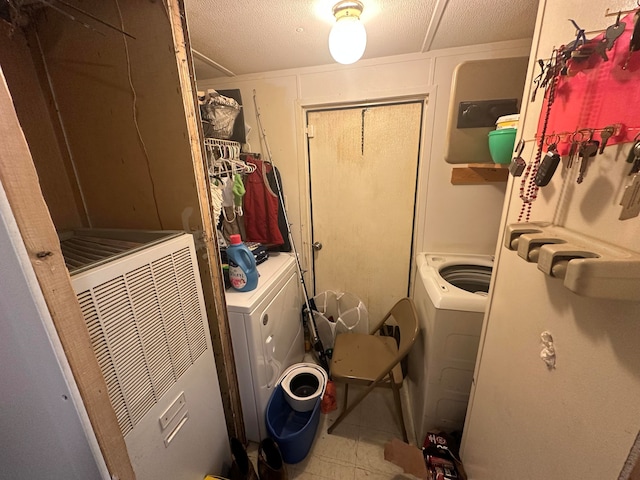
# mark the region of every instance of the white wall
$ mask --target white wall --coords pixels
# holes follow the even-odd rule
[[[198,89],[217,88],[221,89],[240,88],[243,97],[245,121],[253,127],[249,139],[252,151],[267,152],[260,145],[253,105],[253,89],[256,91],[262,119],[275,163],[282,173],[290,220],[293,224],[294,237],[299,250],[305,250],[308,243],[308,200],[306,167],[307,157],[302,107],[341,104],[428,95],[428,106],[425,118],[421,150],[417,208],[415,251],[431,251],[490,254],[494,252],[506,184],[471,185],[455,186],[450,184],[451,166],[444,161],[445,139],[452,75],[455,68],[460,62],[489,58],[528,56],[531,40],[520,40],[416,54],[361,61],[352,66],[332,65],[219,79],[198,79]]]
[[[494,276],[474,380],[475,385],[465,427],[462,456],[471,480],[544,479],[550,480],[579,479],[610,480],[631,478],[621,472],[640,428],[638,401],[640,397],[640,303],[581,297],[565,288],[562,281],[543,274],[534,263],[529,263],[498,243]],[[629,180],[629,166],[624,160],[631,144],[607,148],[604,154],[592,159],[584,183],[576,184],[577,166],[569,171],[562,162],[549,186],[541,188],[532,210],[531,221],[551,221],[570,230],[640,253],[640,224],[638,218],[620,221],[620,199]],[[566,43],[575,36],[575,28],[565,19],[574,18],[587,32],[598,32],[615,22],[615,17],[604,17],[605,9],[613,11],[637,8],[635,0],[613,0],[586,11],[581,0],[542,1],[530,60],[527,87],[539,72],[534,60],[549,57],[553,48]],[[539,92],[535,103],[527,103],[520,127],[528,143],[523,156],[528,162],[534,158],[536,132],[543,94]],[[519,181],[510,181],[502,223],[515,223],[521,208]],[[542,346],[539,335],[548,330],[554,337],[557,362],[555,369],[549,371],[540,358]],[[601,68],[615,70],[621,67],[612,59]],[[597,109],[597,101],[587,98],[582,105]],[[636,72],[629,89],[637,89],[638,76]],[[563,89],[569,92],[572,79]]]
[[[50,317],[2,186],[0,184],[0,366],[0,461],[0,479],[11,480],[33,478],[46,478],[58,480],[93,480],[110,478],[95,439]]]

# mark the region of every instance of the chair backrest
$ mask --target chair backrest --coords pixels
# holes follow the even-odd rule
[[[401,359],[408,353],[416,339],[418,332],[418,315],[413,300],[409,298],[403,298],[398,301],[378,324],[371,330],[371,334],[375,333],[383,325],[392,317],[398,326],[400,331],[400,341],[398,349],[398,355]]]

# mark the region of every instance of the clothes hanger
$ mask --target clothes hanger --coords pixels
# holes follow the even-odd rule
[[[234,142],[230,142],[222,140],[206,138],[205,145],[208,155],[209,164],[213,167],[213,175],[216,176],[224,175],[231,176],[234,174],[248,174],[254,172],[257,168],[255,164],[241,160],[241,147]]]

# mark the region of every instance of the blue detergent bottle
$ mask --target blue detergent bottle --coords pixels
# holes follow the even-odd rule
[[[248,248],[243,243],[240,235],[236,234],[230,236],[231,245],[227,247],[226,251],[229,265],[229,277],[233,288],[244,292],[253,290],[257,287],[258,281],[258,273],[255,258]]]

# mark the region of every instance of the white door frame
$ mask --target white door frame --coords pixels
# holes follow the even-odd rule
[[[298,135],[298,186],[300,211],[299,232],[292,232],[293,235],[298,234],[301,241],[296,247],[304,274],[305,283],[310,297],[314,295],[313,289],[314,281],[313,275],[311,214],[308,141],[306,129],[307,112],[311,110],[324,110],[365,106],[391,104],[410,101],[420,101],[424,103],[418,161],[418,173],[413,231],[412,259],[415,258],[417,246],[422,245],[425,232],[425,218],[429,165],[435,114],[436,86],[399,96],[395,95],[335,100],[327,98],[319,99],[302,99],[296,101],[295,110],[296,131]],[[416,269],[411,261],[409,291],[412,292]]]

